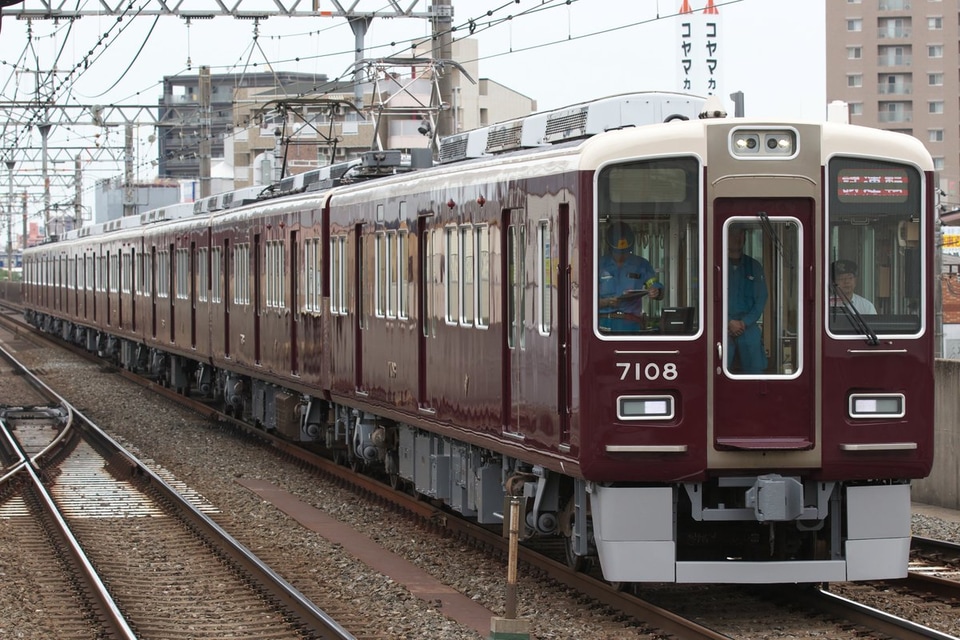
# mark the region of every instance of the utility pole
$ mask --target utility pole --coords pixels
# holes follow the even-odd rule
[[[433,35],[435,44],[432,57],[444,61],[452,59],[452,28],[454,11],[450,0],[436,0],[432,6],[436,14],[433,20]],[[455,131],[455,114],[452,108],[453,102],[453,93],[452,70],[441,66],[437,68],[440,75],[438,83],[440,94],[440,110],[438,114],[437,133],[439,137],[452,135]]]
[[[74,201],[75,223],[75,228],[80,229],[83,225],[82,202],[82,168],[81,157],[78,155],[75,159],[74,184],[75,192]]]
[[[5,162],[8,172],[8,194],[6,211],[7,217],[7,277],[8,281],[12,281],[12,235],[13,213],[13,172],[15,165],[15,161],[11,160]]]
[[[50,234],[50,182],[48,172],[48,137],[52,126],[49,122],[45,121],[38,125],[42,141],[42,174],[44,193],[44,233],[48,238]]]
[[[211,79],[209,66],[201,66],[199,72],[200,139],[199,144],[199,165],[200,193],[202,199],[211,195],[211,158],[212,150],[211,139]]]
[[[136,206],[134,194],[133,173],[133,125],[128,123],[125,127],[125,143],[124,174],[123,217],[131,216],[136,214]]]

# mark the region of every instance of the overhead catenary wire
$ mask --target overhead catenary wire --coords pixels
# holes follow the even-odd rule
[[[458,21],[448,32],[456,40],[478,35],[496,29],[512,29],[507,50],[491,52],[463,62],[477,62],[544,49],[650,23],[678,15],[674,13],[662,15],[658,6],[656,18],[639,20],[581,34],[574,33],[569,16],[570,7],[584,0],[549,0],[515,11],[520,2],[504,1],[480,14]],[[296,34],[272,35],[255,31],[240,75],[263,63],[274,73],[284,65],[314,62],[354,53],[352,49],[322,52],[318,45],[316,53],[289,57],[269,56],[262,46],[262,39],[282,39],[288,43],[299,37],[318,37],[332,30],[350,28],[347,20],[328,27]],[[125,15],[117,18],[68,74],[54,92],[57,97],[80,95],[76,90],[76,82],[83,74],[78,67],[85,71],[96,64],[107,50],[116,45],[120,34],[134,22],[131,18],[141,10],[132,0],[127,6]],[[530,44],[518,43],[514,36],[520,20],[560,9],[568,10],[568,27],[564,38]],[[430,42],[438,36],[434,33],[429,36],[419,36],[406,39],[375,42],[365,47],[371,58],[379,56],[389,57],[416,47],[433,53],[436,45]],[[339,75],[306,89],[298,88],[297,99],[308,96],[319,98],[349,89],[353,84],[353,64]],[[118,105],[137,98],[163,82],[159,81],[110,103]],[[187,66],[171,77],[190,72],[194,68],[190,46],[190,24],[188,20]],[[131,60],[123,73],[109,88],[92,97],[107,96],[133,68],[135,60]],[[27,125],[18,131],[17,142],[21,140],[39,120],[39,114],[35,112]],[[239,62],[227,66],[207,65],[214,71],[239,68]],[[136,58],[141,56],[153,31],[153,27],[140,45]],[[727,0],[716,3],[719,7],[737,3],[743,0]],[[294,46],[284,48],[310,52],[314,48]],[[39,57],[30,40],[30,47],[39,68]],[[255,48],[264,62],[255,61],[253,54]],[[288,88],[278,82],[281,91],[288,96]],[[537,34],[536,28],[526,33]]]

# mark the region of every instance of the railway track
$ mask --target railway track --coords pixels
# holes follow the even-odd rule
[[[653,633],[668,633],[676,637],[741,638],[766,636],[744,634],[726,624],[737,617],[731,613],[751,598],[741,590],[721,588],[708,589],[709,600],[717,603],[717,614],[704,614],[706,598],[697,588],[687,590],[688,594],[677,599],[667,590],[643,589],[640,594],[646,601],[588,576],[569,572],[561,563],[554,562],[522,550],[523,573],[531,573],[539,584],[548,578],[559,581],[594,601],[591,606],[609,607],[637,620],[636,625]],[[502,536],[489,531],[469,532],[461,529],[466,524],[427,503],[408,496],[399,496],[388,487],[352,473],[328,460],[314,456],[297,447],[245,426],[235,425],[235,429],[244,429],[250,436],[269,443],[269,447],[285,457],[318,473],[327,474],[334,482],[352,485],[351,491],[360,491],[382,503],[407,502],[403,509],[408,509],[429,528],[470,544],[496,550],[494,554],[505,555]],[[828,618],[839,616],[834,609],[822,608],[826,630],[819,637],[885,637],[879,624],[867,620],[855,623],[847,616],[836,622]],[[782,621],[796,615],[785,612],[788,605],[781,604],[797,597],[793,596],[772,605],[766,622],[752,623],[740,621],[736,625],[777,624],[769,621],[780,616],[780,625],[790,625]],[[818,616],[816,605],[810,605],[808,612],[800,616],[806,626]],[[683,601],[684,596],[697,603],[695,612],[690,613]],[[893,637],[951,637],[944,635],[924,635],[916,636],[893,635]],[[210,409],[199,404],[196,408],[207,415]],[[717,597],[728,591],[734,595]],[[685,620],[687,615],[695,620]]]
[[[68,573],[57,588],[33,594],[34,599],[53,599],[55,609],[69,610],[68,601],[78,602],[74,614],[56,622],[56,626],[77,630],[89,624],[100,630],[93,636],[161,638],[174,637],[188,628],[193,638],[300,638],[349,639],[354,637],[225,532],[204,513],[214,507],[182,497],[170,484],[66,404],[53,409],[8,410],[3,413],[9,461],[1,490],[6,497],[0,516],[11,524],[3,529],[3,548],[15,548],[19,539],[38,540],[37,529],[47,530],[48,550],[30,554],[38,566],[27,571],[41,575],[57,574],[57,566]],[[33,379],[33,386],[52,400],[54,393]],[[18,365],[6,350],[2,354],[13,367]],[[52,479],[45,486],[39,475]],[[22,475],[29,475],[33,482],[23,482]],[[65,587],[79,582],[83,586],[72,589]],[[18,448],[24,454],[15,459]]]

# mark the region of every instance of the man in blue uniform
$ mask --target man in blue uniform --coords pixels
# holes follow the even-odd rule
[[[743,252],[745,233],[743,229],[733,228],[730,232],[728,243],[728,330],[729,334],[727,364],[730,371],[734,370],[734,362],[739,359],[739,368],[736,373],[755,374],[763,373],[767,366],[767,357],[763,347],[760,328],[756,324],[763,312],[768,296],[763,269],[759,262]]]
[[[652,299],[660,299],[663,286],[658,280],[656,272],[648,260],[631,252],[635,245],[635,232],[624,222],[616,222],[608,227],[603,236],[608,252],[599,259],[599,280],[598,287],[599,309],[599,327],[602,332],[619,333],[634,332],[644,328],[643,300],[647,295]]]

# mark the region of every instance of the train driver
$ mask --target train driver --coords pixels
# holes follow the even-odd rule
[[[729,369],[733,370],[735,361],[739,360],[739,373],[748,374],[762,374],[767,368],[767,358],[762,341],[761,331],[757,323],[763,312],[768,296],[763,269],[760,263],[743,251],[745,240],[745,228],[731,227],[728,243],[728,324],[729,340],[727,352]]]
[[[872,302],[856,293],[858,266],[855,261],[842,259],[834,262],[831,267],[833,282],[836,286],[831,290],[830,301],[830,307],[839,307],[845,304],[851,306],[861,314],[868,314],[875,315],[877,312]]]
[[[648,260],[633,253],[636,239],[634,231],[625,222],[615,222],[608,227],[603,236],[607,252],[599,258],[599,279],[598,288],[600,327],[601,332],[631,332],[643,329],[645,325],[644,320],[643,299],[648,296],[654,300],[662,298],[663,285],[658,280],[656,272]]]

